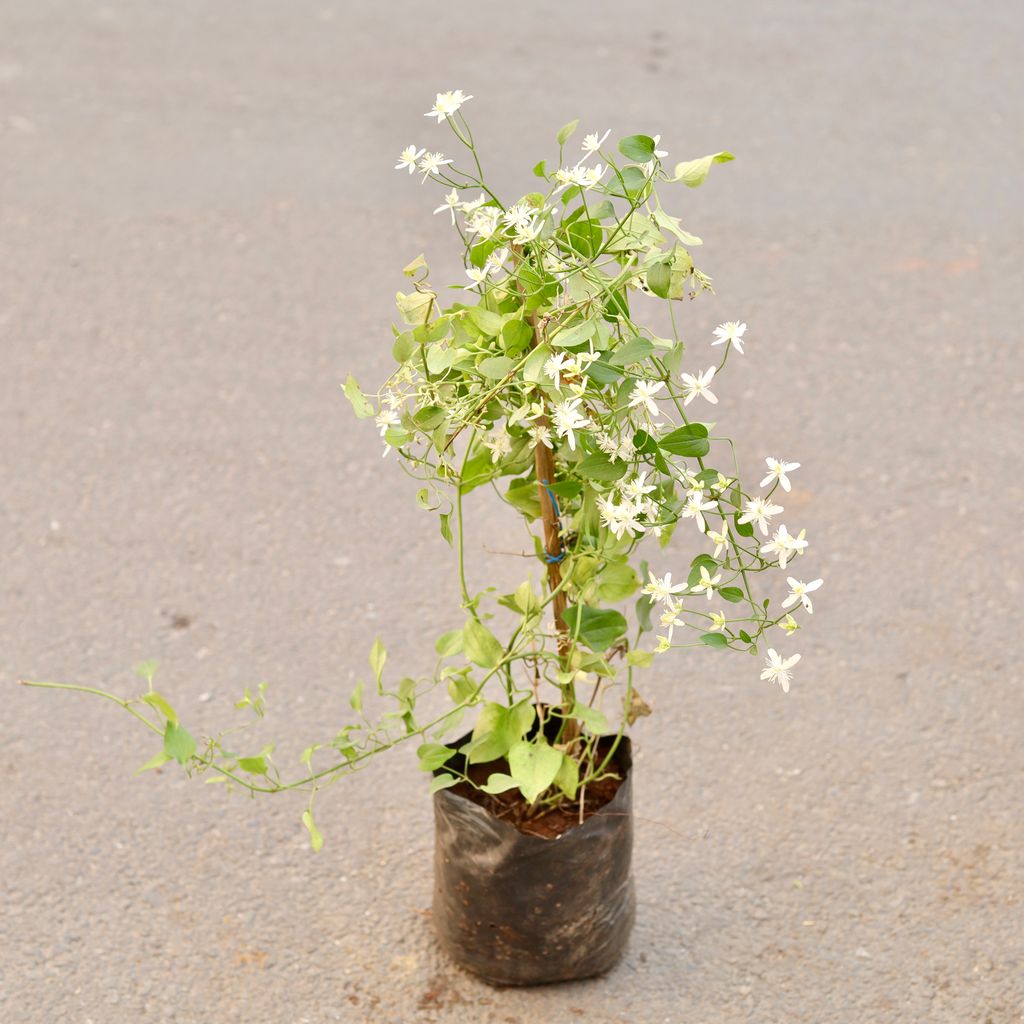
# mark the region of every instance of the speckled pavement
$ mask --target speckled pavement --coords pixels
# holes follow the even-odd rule
[[[1022,7],[855,2],[448,5],[184,0],[171,4],[0,0],[0,768],[0,1020],[7,1024],[319,1024],[325,1022],[729,1024],[1007,1024],[1024,1020],[1024,704],[1019,657],[1021,454]],[[157,657],[160,682],[195,732],[228,723],[243,687],[267,680],[271,714],[260,729],[286,763],[345,721],[348,694],[378,631],[398,671],[424,671],[435,635],[460,620],[452,556],[395,465],[382,461],[373,426],[355,421],[337,386],[349,370],[369,385],[389,369],[391,305],[404,262],[426,250],[439,280],[456,268],[434,191],[391,169],[401,147],[439,137],[422,115],[438,89],[473,92],[469,114],[498,185],[523,192],[561,124],[579,115],[586,130],[658,132],[676,160],[729,148],[739,157],[679,201],[718,293],[683,310],[686,341],[698,353],[722,319],[749,322],[747,355],[722,374],[718,422],[738,439],[749,475],[768,453],[802,462],[789,503],[813,542],[805,568],[825,578],[790,696],[759,681],[755,661],[711,651],[658,662],[641,688],[657,713],[636,727],[638,925],[624,962],[605,979],[534,991],[490,990],[438,955],[429,928],[431,811],[411,750],[382,760],[318,798],[325,850],[313,856],[299,822],[302,799],[253,802],[163,771],[132,778],[155,744],[126,714],[92,699],[18,689],[22,675],[134,690],[133,663]],[[482,492],[471,501],[473,582],[517,579],[517,561],[495,553],[512,521]]]

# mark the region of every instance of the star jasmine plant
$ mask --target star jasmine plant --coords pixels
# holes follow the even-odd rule
[[[534,187],[520,195],[500,195],[485,174],[463,106],[474,97],[457,90],[439,93],[429,112],[431,132],[451,132],[460,155],[447,158],[435,139],[405,147],[394,166],[438,187],[423,215],[448,213],[465,272],[445,291],[433,284],[423,255],[406,263],[391,346],[396,368],[377,390],[364,392],[350,375],[343,388],[358,417],[374,420],[384,447],[419,484],[418,504],[437,519],[443,543],[449,545],[462,618],[437,639],[434,671],[391,679],[380,639],[370,649],[370,686],[379,715],[364,706],[364,683],[350,695],[351,717],[304,750],[298,775],[287,779],[273,758],[273,745],[245,752],[233,729],[197,743],[153,684],[153,665],[141,667],[150,688],[135,700],[67,684],[36,684],[95,692],[120,704],[163,738],[147,769],[174,759],[188,771],[258,794],[300,789],[309,795],[303,821],[317,850],[323,841],[311,811],[315,792],[390,747],[411,743],[435,790],[464,782],[492,793],[518,789],[532,814],[579,800],[584,788],[614,771],[613,753],[627,726],[651,710],[636,692],[637,674],[670,650],[687,647],[711,657],[724,648],[765,658],[760,676],[788,693],[799,654],[778,652],[801,625],[791,612],[812,614],[810,594],[822,584],[784,576],[809,550],[804,531],[773,524],[799,464],[769,455],[758,491],[745,490],[733,444],[709,415],[731,353],[745,354],[747,323],[730,319],[704,338],[682,323],[687,302],[714,294],[693,256],[703,242],[669,212],[680,188],[694,189],[733,155],[721,152],[669,166],[658,135],[631,134],[609,147],[609,131],[594,131],[573,147],[576,120],[557,132],[558,163],[533,166]],[[468,495],[488,488],[516,514],[528,552],[522,581],[507,594],[470,586],[480,570],[465,542]],[[266,695],[247,690],[238,707],[263,717]],[[441,712],[425,698],[437,689],[451,701]],[[484,780],[469,768],[494,763]],[[455,738],[472,723],[468,740]]]

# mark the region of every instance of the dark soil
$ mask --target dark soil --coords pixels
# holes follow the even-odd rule
[[[480,805],[496,817],[509,822],[522,832],[548,839],[555,839],[577,826],[598,811],[613,799],[621,782],[622,769],[617,754],[608,765],[607,771],[612,773],[595,782],[588,784],[584,794],[582,820],[580,812],[580,794],[572,801],[562,798],[558,803],[537,809],[530,806],[516,788],[500,794],[487,794],[463,781],[451,788],[453,792]],[[502,759],[495,761],[470,765],[467,773],[476,785],[483,785],[492,773],[498,772],[507,774],[509,770],[507,760]],[[599,758],[606,756],[611,736],[597,745]]]

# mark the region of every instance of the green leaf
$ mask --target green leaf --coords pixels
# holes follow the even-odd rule
[[[429,793],[432,794],[442,790],[450,788],[455,785],[460,781],[457,777],[449,773],[442,773],[434,777],[429,787]]]
[[[135,673],[145,680],[151,685],[154,676],[158,667],[158,662],[152,658],[136,665],[134,669]]]
[[[437,743],[423,743],[416,751],[420,769],[427,772],[432,772],[444,765],[456,752],[454,749]]]
[[[533,167],[532,171],[534,175],[540,178],[546,178],[546,160],[541,160]]]
[[[642,192],[648,184],[648,180],[643,170],[636,166],[628,166],[621,169],[618,175],[610,179],[605,187],[607,194],[614,196],[632,199]],[[614,245],[609,245],[609,251],[626,250],[634,248],[643,248],[637,242],[620,236]]]
[[[579,119],[574,119],[562,127],[557,134],[557,141],[560,146],[564,146],[565,142],[570,138],[577,128],[579,123]]]
[[[713,164],[728,162],[735,159],[733,153],[722,151],[711,155],[677,164],[670,180],[679,181],[690,187],[696,187],[703,183],[706,179]]]
[[[579,783],[579,764],[567,754],[563,754],[562,762],[555,777],[554,782],[566,797],[570,800],[574,800],[577,794]]]
[[[486,336],[495,337],[499,335],[502,329],[502,317],[481,306],[477,306],[469,308],[468,315],[473,322]]]
[[[396,303],[405,324],[412,326],[416,326],[426,323],[436,295],[430,291],[415,291],[407,294],[396,292]]]
[[[501,330],[502,342],[506,352],[510,355],[515,355],[523,351],[529,345],[533,338],[533,330],[529,324],[522,320],[514,318],[505,323]]]
[[[634,336],[614,352],[609,361],[612,365],[624,367],[640,362],[647,358],[654,350],[653,344],[645,338],[638,336]]]
[[[612,462],[610,458],[602,452],[596,452],[583,458],[575,468],[576,473],[585,479],[606,482],[616,481],[622,478],[629,468],[629,464],[623,461]]]
[[[439,406],[427,406],[420,409],[413,415],[412,419],[416,426],[425,432],[430,432],[446,421],[447,413],[445,409]]]
[[[358,712],[362,712],[363,702],[363,693],[365,685],[363,681],[359,681],[357,684],[350,697],[349,702],[352,709]]]
[[[737,587],[731,586],[720,588],[718,592],[723,599],[732,603],[740,603],[743,599],[743,591]]]
[[[701,553],[692,560],[687,582],[689,587],[693,587],[701,578],[700,570],[702,567],[707,568],[709,575],[713,577],[719,567],[719,563],[711,556],[705,553]]]
[[[706,427],[699,423],[693,423],[671,432],[658,440],[658,444],[661,449],[674,455],[688,457],[702,457],[708,454],[710,445],[707,439],[708,432]]]
[[[587,320],[562,329],[550,339],[550,344],[557,347],[568,348],[582,344],[592,337],[597,327],[596,321]]]
[[[451,547],[453,540],[450,522],[451,512],[439,514],[439,523],[440,531],[442,536]]]
[[[707,646],[715,648],[723,648],[728,646],[728,640],[722,633],[712,632],[701,634],[701,641]]]
[[[522,739],[533,726],[536,716],[536,710],[530,697],[510,708],[505,718],[507,732],[513,742]]]
[[[636,163],[646,163],[654,158],[655,144],[653,137],[645,135],[633,135],[620,140],[618,144],[619,151],[628,159]]]
[[[597,709],[576,701],[573,706],[570,717],[584,723],[594,735],[602,735],[610,732],[610,727],[605,715]]]
[[[314,852],[320,852],[324,844],[324,840],[322,835],[315,824],[311,810],[307,809],[302,814],[302,822],[309,834],[311,845]]]
[[[510,772],[524,797],[529,803],[533,803],[553,782],[561,766],[563,757],[562,753],[549,745],[543,739],[539,738],[533,742],[517,742],[509,749],[508,758]]]
[[[653,663],[654,657],[653,653],[649,651],[638,649],[627,652],[626,657],[627,663],[635,667],[642,668],[648,667]]]
[[[182,765],[186,764],[195,753],[197,746],[196,741],[184,727],[177,723],[168,721],[165,727],[163,745],[165,754]]]
[[[664,299],[668,299],[671,286],[671,267],[667,260],[653,264],[647,271],[646,278],[648,289],[655,295]]]
[[[172,759],[170,755],[163,751],[155,755],[143,765],[136,770],[134,774],[139,774],[148,770],[158,768]]]
[[[238,758],[237,764],[242,770],[255,775],[266,775],[268,768],[268,764],[265,757],[261,755],[259,756]]]
[[[379,637],[376,637],[370,651],[369,658],[369,663],[371,668],[374,673],[378,688],[380,685],[382,676],[387,657],[386,651]]]
[[[363,394],[351,373],[347,377],[343,389],[344,393],[351,404],[357,417],[361,419],[373,417],[374,413],[372,406]]]
[[[514,364],[512,359],[509,356],[503,355],[484,358],[477,366],[478,371],[491,380],[500,380],[507,376]]]
[[[464,652],[470,661],[483,668],[494,668],[501,662],[504,652],[502,645],[493,634],[482,623],[470,617],[467,621],[463,631]]]
[[[491,794],[500,794],[518,786],[516,780],[507,774],[495,772],[490,775],[486,783],[479,787],[481,791]]]
[[[682,229],[680,225],[680,219],[672,216],[659,209],[652,212],[651,216],[655,223],[671,233],[685,246],[699,246],[703,244],[702,239]]]
[[[512,743],[519,738],[510,736],[509,723],[509,708],[493,702],[487,702],[481,710],[474,726],[472,740],[464,751],[470,764],[490,762],[506,755]]]
[[[442,634],[435,643],[435,649],[438,655],[442,657],[450,657],[460,652],[463,648],[463,630],[453,630]]]
[[[599,652],[604,651],[626,632],[627,624],[625,618],[617,611],[609,609],[600,609],[577,604],[567,608],[563,614],[563,618],[571,633],[578,636],[579,640],[592,650]]]
[[[752,523],[739,523],[740,513],[738,512],[734,514],[734,527],[737,533],[743,537],[752,537],[754,533],[754,527]]]
[[[142,697],[143,701],[156,709],[164,716],[167,721],[178,724],[178,717],[174,709],[162,695],[155,691],[150,691]]]
[[[539,518],[541,514],[541,505],[536,482],[530,479],[516,478],[511,481],[505,495],[506,500],[531,520]]]
[[[597,579],[598,587],[598,594],[602,601],[610,603],[616,603],[630,597],[641,586],[634,568],[623,562],[613,562],[607,564],[598,575]]]

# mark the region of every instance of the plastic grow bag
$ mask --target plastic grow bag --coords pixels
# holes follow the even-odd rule
[[[435,792],[435,875],[433,915],[440,944],[456,962],[494,985],[531,985],[585,978],[605,972],[617,962],[626,946],[635,916],[635,894],[631,871],[633,833],[630,742],[625,736],[618,747],[617,760],[623,779],[613,799],[580,824],[553,840],[524,833],[473,801],[450,790]]]

